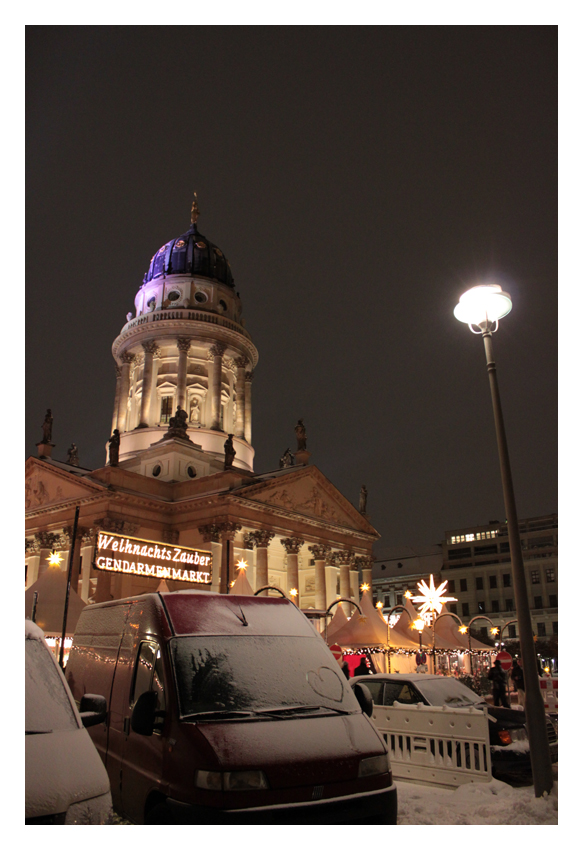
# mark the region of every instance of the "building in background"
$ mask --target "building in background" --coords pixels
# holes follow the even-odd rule
[[[516,618],[507,526],[499,521],[491,521],[486,525],[449,530],[441,545],[418,551],[402,548],[398,550],[376,550],[373,571],[373,595],[375,603],[382,602],[385,615],[395,605],[402,604],[405,591],[417,592],[417,583],[433,574],[436,585],[447,579],[447,595],[457,597],[457,602],[447,604],[447,610],[458,615],[465,624],[482,614],[491,620],[494,627],[502,628],[505,623],[510,623],[503,632],[503,639],[518,638],[517,625],[509,622]],[[540,641],[558,635],[558,514],[520,520],[519,526],[534,634]],[[491,627],[486,619],[478,619],[471,628],[483,638],[488,637]]]
[[[516,617],[507,525],[491,520],[487,525],[483,525],[447,531],[443,545],[443,562],[441,578],[448,580],[448,589],[459,601],[448,607],[466,623],[478,615],[484,615],[491,619],[495,626],[500,626]],[[558,635],[558,514],[549,515],[521,520],[519,524],[533,630],[536,637],[542,639]],[[503,636],[508,639],[518,637],[518,631],[515,623],[507,627]],[[490,627],[487,621],[477,621],[475,627],[483,633]]]
[[[269,585],[293,596],[302,609],[323,610],[340,595],[358,600],[360,580],[372,581],[372,546],[378,537],[365,512],[346,499],[310,460],[303,420],[295,424],[296,451],[283,450],[291,435],[282,434],[282,456],[276,469],[256,475],[252,442],[252,379],[259,355],[243,322],[241,302],[226,255],[197,229],[198,205],[194,200],[189,230],[164,244],[154,254],[135,298],[135,317],[130,312],[112,348],[116,374],[111,436],[107,435],[104,467],[94,470],[81,467],[75,445],[70,448],[66,461],[53,459],[52,412],[47,411],[37,455],[26,462],[26,586],[30,591],[48,570],[67,570],[77,506],[79,514],[73,561],[72,587],[85,605],[156,590],[188,588],[226,592],[244,563],[252,591]],[[43,599],[39,591],[36,610],[42,615]]]

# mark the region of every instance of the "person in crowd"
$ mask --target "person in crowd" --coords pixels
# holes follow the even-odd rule
[[[513,659],[513,665],[510,676],[514,686],[514,690],[517,692],[519,704],[524,708],[525,702],[525,692],[524,675],[523,670],[517,659]]]
[[[370,674],[371,672],[368,666],[366,659],[363,657],[354,672],[354,676],[358,676]]]
[[[508,701],[506,689],[507,689],[507,682],[506,675],[501,665],[500,661],[496,659],[494,666],[489,669],[488,678],[492,683],[492,694],[495,706],[501,706],[508,708],[510,707]]]

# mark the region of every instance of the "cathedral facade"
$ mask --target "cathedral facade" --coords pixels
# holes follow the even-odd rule
[[[359,580],[371,582],[372,546],[378,535],[366,515],[366,504],[354,507],[311,461],[302,420],[296,424],[297,450],[286,454],[275,471],[255,473],[252,440],[252,382],[259,355],[244,325],[241,300],[225,253],[198,231],[199,211],[195,195],[189,230],[164,244],[155,252],[135,298],[135,315],[129,313],[112,347],[116,375],[111,434],[105,446],[105,466],[94,470],[81,468],[71,450],[67,462],[54,459],[49,410],[36,457],[29,457],[26,466],[26,586],[30,591],[49,570],[66,570],[72,552],[72,589],[85,604],[163,589],[197,588],[226,593],[242,568],[253,590],[290,596],[304,611],[324,611],[338,596],[359,600]]]

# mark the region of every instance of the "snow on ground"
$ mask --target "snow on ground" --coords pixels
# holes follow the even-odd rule
[[[504,782],[494,779],[487,783],[465,784],[454,790],[447,790],[405,782],[397,782],[398,796],[398,825],[558,825],[558,795],[557,766],[554,765],[555,785],[550,795],[545,798],[535,798],[533,786],[513,787]]]

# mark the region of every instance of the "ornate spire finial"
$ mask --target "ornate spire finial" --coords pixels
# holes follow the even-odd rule
[[[195,191],[194,196],[194,200],[191,207],[191,223],[196,224],[200,212],[198,207],[197,194]]]

